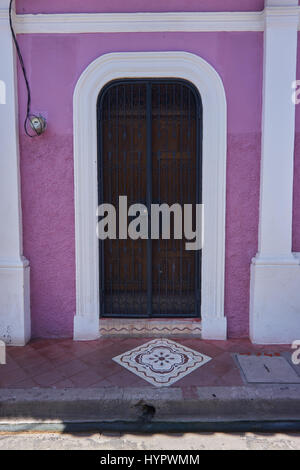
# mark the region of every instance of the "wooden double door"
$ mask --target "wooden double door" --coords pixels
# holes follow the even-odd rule
[[[202,110],[200,98],[192,85],[182,80],[141,79],[114,81],[107,85],[99,96],[97,108],[98,124],[98,183],[99,203],[112,203],[116,209],[117,218],[117,239],[100,241],[99,253],[101,316],[106,317],[198,317],[200,312],[201,260],[201,251],[186,251],[186,239],[175,239],[171,228],[171,239],[129,239],[120,239],[118,235],[119,196],[127,196],[127,206],[141,202],[147,207],[150,227],[151,204],[180,204],[183,212],[184,204],[196,204],[201,202],[201,180]],[[128,224],[133,219],[128,216]],[[174,220],[171,215],[171,227]]]

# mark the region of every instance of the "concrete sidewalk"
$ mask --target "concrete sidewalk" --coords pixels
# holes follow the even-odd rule
[[[0,416],[0,425],[11,423],[47,423],[51,424],[82,422],[133,422],[142,424],[151,423],[185,423],[265,421],[291,421],[300,420],[300,385],[261,385],[259,386],[227,387],[198,387],[194,398],[185,399],[180,388],[156,389],[148,387],[142,388],[125,388],[113,387],[89,389],[15,389],[1,389]]]
[[[172,338],[178,343],[211,357],[211,361],[167,387],[150,386],[146,381],[113,361],[114,356],[149,341],[149,338],[101,338],[92,342],[74,342],[70,340],[35,340],[23,348],[7,347],[7,364],[0,367],[0,429],[24,430],[31,429],[54,430],[79,429],[132,429],[138,431],[200,429],[206,430],[247,429],[280,429],[280,423],[294,430],[300,430],[300,367],[290,364],[291,349],[287,346],[254,346],[247,340],[215,341],[205,341],[193,338]],[[292,375],[287,377],[297,383],[283,383],[286,377],[278,367],[278,376],[263,362],[270,383],[259,383],[261,371],[255,364],[256,358],[276,358],[289,365]],[[258,383],[249,383],[235,356],[250,358],[249,380],[258,380]],[[259,427],[259,423],[264,423],[264,427]]]

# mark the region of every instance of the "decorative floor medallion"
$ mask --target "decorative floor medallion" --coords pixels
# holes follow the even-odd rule
[[[211,358],[199,352],[193,350],[175,342],[167,339],[155,339],[113,358],[113,360],[130,371],[157,387],[168,386],[179,380],[199,367],[207,363]]]

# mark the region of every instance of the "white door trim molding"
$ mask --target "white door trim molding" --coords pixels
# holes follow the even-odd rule
[[[87,67],[78,80],[74,93],[74,160],[75,182],[75,225],[76,247],[76,315],[74,319],[74,339],[79,340],[96,339],[99,335],[99,295],[98,240],[96,236],[96,226],[97,222],[96,211],[98,201],[97,192],[97,137],[96,104],[100,90],[111,80],[123,78],[153,78],[158,77],[186,79],[195,85],[201,96],[203,108],[203,199],[205,215],[204,234],[204,246],[202,254],[202,304],[201,308],[202,324],[202,338],[226,339],[226,319],[224,315],[224,270],[225,248],[226,154],[227,113],[225,92],[221,78],[212,66],[198,56],[185,52],[173,52],[149,52],[109,53],[98,58]]]

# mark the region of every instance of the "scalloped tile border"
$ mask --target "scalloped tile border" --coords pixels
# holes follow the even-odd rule
[[[149,337],[174,336],[193,336],[200,337],[202,329],[200,321],[188,320],[184,321],[176,320],[167,320],[163,321],[159,320],[129,319],[127,320],[119,319],[100,319],[100,336],[128,336],[132,337],[137,336]]]

